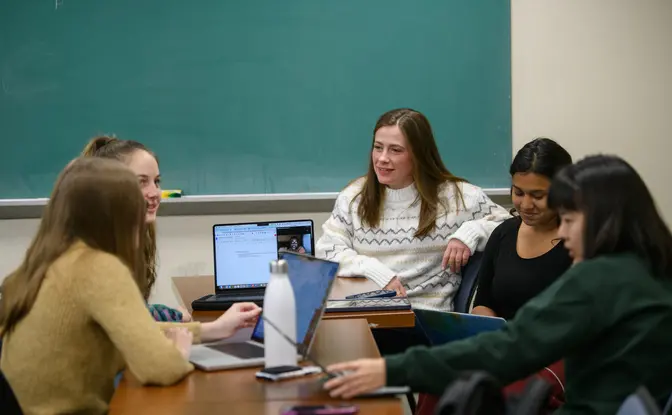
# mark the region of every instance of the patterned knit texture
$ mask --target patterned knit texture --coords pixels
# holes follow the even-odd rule
[[[166,328],[185,327],[193,332],[195,341],[199,341],[201,329],[200,323],[156,323],[148,312],[143,298],[128,268],[115,256],[89,247],[81,242],[77,242],[49,268],[32,309],[17,325],[13,332],[4,336],[0,366],[25,414],[104,414],[108,412],[108,404],[114,392],[114,378],[122,370],[129,372],[143,384],[170,385],[185,377],[194,368],[163,333]]]
[[[435,228],[430,234],[420,238],[415,237],[419,222],[420,204],[415,184],[396,190],[387,188],[380,222],[377,227],[372,228],[362,223],[357,211],[360,199],[356,197],[364,182],[363,178],[355,181],[340,193],[331,216],[323,225],[323,236],[318,240],[316,251],[318,257],[340,262],[341,267],[338,275],[346,277],[365,276],[383,287],[396,275],[405,287],[413,307],[446,311],[453,310],[452,300],[461,282],[460,275],[441,268],[442,258],[450,239],[458,239],[467,245],[472,252],[483,250],[492,231],[504,220],[510,217],[509,212],[489,199],[482,189],[467,183],[459,183],[465,205],[456,206],[456,185],[447,182],[440,190],[440,198],[448,209],[440,209]]]
[[[148,304],[148,309],[153,318],[157,321],[164,322],[181,322],[183,318],[183,313],[178,310],[171,308],[161,304]]]

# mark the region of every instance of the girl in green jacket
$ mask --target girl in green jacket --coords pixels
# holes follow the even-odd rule
[[[440,394],[463,371],[487,371],[505,385],[534,373],[549,364],[564,358],[566,363],[566,402],[558,414],[614,414],[625,399],[642,384],[662,403],[672,390],[672,335],[672,235],[657,210],[653,199],[643,180],[628,163],[615,156],[590,156],[561,170],[552,181],[548,205],[561,213],[560,235],[573,260],[573,266],[554,283],[522,308],[503,330],[485,333],[465,340],[434,347],[415,347],[402,354],[389,356],[383,359],[367,359],[333,365],[327,369],[342,375],[327,382],[324,387],[335,397],[349,398],[388,385],[409,385],[414,391]]]

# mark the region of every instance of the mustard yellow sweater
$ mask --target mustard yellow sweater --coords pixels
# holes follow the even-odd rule
[[[115,256],[91,248],[78,241],[50,267],[33,307],[11,334],[5,335],[0,365],[25,414],[44,414],[67,413],[98,414],[106,413],[114,391],[114,378],[119,371],[126,368],[143,384],[170,385],[180,380],[194,368],[164,335],[161,328],[176,327],[178,323],[156,323],[147,311],[143,298],[128,268]],[[200,336],[200,323],[179,324],[192,330],[197,341]]]

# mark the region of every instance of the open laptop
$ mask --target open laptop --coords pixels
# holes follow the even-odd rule
[[[288,262],[288,273],[293,290],[296,303],[297,325],[297,341],[300,345],[299,349],[308,351],[311,347],[315,332],[323,314],[326,302],[333,283],[338,271],[339,264],[335,262],[319,259],[307,255],[291,253],[282,253],[280,257]],[[197,345],[193,346],[190,355],[190,360],[197,368],[207,371],[255,366],[264,364],[264,320],[260,318],[257,323],[249,340],[242,342],[235,342]],[[267,263],[266,272],[270,275]],[[273,321],[273,316],[266,316]]]
[[[483,332],[498,330],[504,328],[507,322],[502,318],[452,312],[446,312],[422,309],[414,309],[418,324],[427,337],[431,345],[439,345],[454,341],[463,339],[477,335]]]
[[[202,297],[192,302],[192,310],[226,310],[235,302],[254,302],[262,306],[265,289],[269,279],[269,261],[278,259],[280,252],[294,252],[310,255],[314,255],[314,240],[313,221],[303,220],[226,224],[217,224],[213,226],[212,233],[214,252],[214,276],[215,294]]]

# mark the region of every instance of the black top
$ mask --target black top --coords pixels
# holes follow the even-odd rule
[[[526,259],[520,257],[517,252],[517,241],[519,230],[522,221],[518,216],[505,221],[492,232],[485,248],[478,276],[478,291],[475,299],[474,306],[484,306],[493,310],[498,316],[508,320],[513,319],[518,310],[531,299],[541,293],[571,266],[572,260],[560,240],[550,251],[536,258]]]

